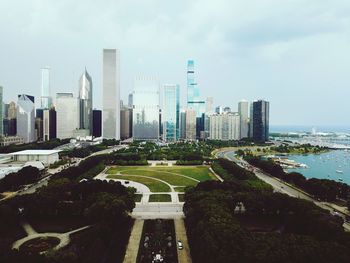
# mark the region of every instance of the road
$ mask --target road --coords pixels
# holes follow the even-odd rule
[[[176,240],[181,240],[181,241],[183,245],[183,249],[181,250],[177,249],[178,255],[178,263],[192,263],[192,259],[191,258],[189,245],[186,232],[185,224],[183,219],[175,219],[174,222],[175,224]]]
[[[312,202],[316,205],[324,209],[330,211],[333,215],[335,211],[345,220],[344,210],[340,210],[336,209],[326,202],[321,202],[304,193],[303,191],[296,188],[282,181],[263,172],[259,168],[253,167],[245,161],[241,159],[236,158],[233,150],[224,150],[224,151],[216,153],[216,157],[225,158],[232,161],[236,163],[243,168],[252,167],[256,176],[260,179],[269,184],[273,187],[274,191],[284,193],[292,197],[301,198]],[[348,222],[344,222],[343,226],[346,231],[350,231],[350,225]]]
[[[136,203],[136,205],[134,209],[133,208],[132,216],[133,218],[142,219],[167,219],[182,218],[184,217],[183,210],[183,203],[155,203],[151,202],[153,203],[146,203],[144,204],[140,203]]]
[[[141,239],[144,222],[144,220],[136,219],[133,226],[132,230],[127,247],[123,263],[134,263],[136,262],[139,248],[140,241]]]

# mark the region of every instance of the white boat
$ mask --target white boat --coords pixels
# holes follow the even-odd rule
[[[336,170],[336,173],[343,174],[343,171],[341,170]]]

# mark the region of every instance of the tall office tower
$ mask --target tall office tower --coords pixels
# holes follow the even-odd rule
[[[16,103],[14,102],[10,102],[6,108],[6,114],[4,117],[4,134],[8,135],[9,136],[15,136],[17,133],[17,125],[16,120],[17,112]]]
[[[131,92],[128,96],[128,107],[131,108],[133,107],[133,95]]]
[[[79,122],[79,128],[89,130],[89,134],[93,133],[92,132],[92,113],[93,95],[92,91],[93,87],[92,83],[92,79],[85,68],[84,72],[81,76],[79,82],[79,102],[80,106],[79,113],[80,111]]]
[[[238,112],[240,116],[240,139],[247,138],[249,137],[249,102],[244,100],[243,100],[239,102],[238,107]]]
[[[254,141],[260,142],[264,142],[268,140],[269,138],[269,102],[264,100],[258,100],[253,102],[252,107],[251,121],[252,137]]]
[[[42,141],[43,139],[43,121],[44,109],[36,109],[35,127],[36,133],[36,140]]]
[[[120,115],[121,124],[120,122],[121,139],[123,140],[127,139],[131,137],[131,129],[130,131],[131,124],[130,126],[131,118],[131,109],[130,109],[127,107],[122,107],[120,112],[121,116]]]
[[[49,141],[49,140],[57,138],[57,117],[56,110],[53,108],[49,109],[45,109],[43,112],[43,141]]]
[[[163,140],[167,142],[175,142],[179,139],[180,133],[179,129],[180,123],[180,92],[179,85],[167,84],[163,86],[162,116],[163,134]]]
[[[50,67],[45,67],[41,69],[41,108],[46,109],[48,109],[52,107],[52,98],[50,94]]]
[[[214,113],[213,102],[213,97],[208,97],[206,100],[205,106],[206,108],[205,113],[209,115],[210,114]]]
[[[23,95],[18,95],[17,112],[16,127],[17,125],[17,135],[23,138],[25,143],[33,142],[35,139],[35,101],[33,96],[22,94]]]
[[[180,138],[182,139],[186,139],[186,111],[185,109],[181,109],[180,116]]]
[[[94,109],[93,112],[93,117],[92,136],[95,137],[101,137],[102,135],[102,111],[100,110]]]
[[[102,113],[103,121],[103,138],[120,140],[120,58],[119,51],[115,49],[104,49],[103,52],[103,115]]]
[[[157,77],[137,77],[135,79],[133,95],[133,127],[132,131],[134,140],[159,140],[159,83]]]
[[[196,115],[196,111],[193,109],[187,109],[186,112],[186,140],[196,140],[196,124],[197,120]]]
[[[210,116],[210,136],[209,138],[213,140],[239,140],[240,132],[240,117],[238,113],[225,113],[221,114],[214,114]]]
[[[57,138],[62,139],[70,138],[74,137],[75,131],[79,129],[79,100],[73,97],[73,93],[56,93],[56,102],[57,124]]]
[[[0,136],[4,134],[3,125],[4,116],[3,109],[4,108],[3,101],[3,88],[4,87],[0,86]]]

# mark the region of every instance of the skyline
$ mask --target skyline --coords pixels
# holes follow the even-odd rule
[[[103,47],[120,49],[121,77],[121,97],[126,104],[128,94],[132,92],[134,79],[138,75],[158,76],[161,84],[169,83],[180,84],[181,104],[185,106],[186,88],[186,65],[188,58],[196,61],[196,78],[203,98],[214,96],[214,105],[230,106],[236,112],[238,103],[242,98],[250,101],[261,98],[271,101],[271,125],[287,124],[294,125],[346,125],[342,116],[349,114],[350,108],[346,109],[349,83],[347,72],[350,56],[347,51],[350,35],[347,29],[350,24],[347,14],[350,4],[344,1],[325,1],[321,3],[315,1],[291,1],[280,7],[277,1],[254,1],[254,10],[242,1],[217,1],[214,5],[211,1],[170,3],[151,1],[146,4],[133,1],[126,3],[116,3],[106,0],[103,5],[87,1],[72,4],[66,1],[58,3],[51,1],[28,1],[21,4],[21,10],[16,9],[17,1],[2,1],[0,8],[8,11],[8,15],[0,18],[0,32],[3,37],[0,66],[0,85],[4,87],[4,98],[6,102],[15,101],[18,94],[30,94],[39,99],[41,83],[40,69],[48,64],[51,68],[51,86],[52,98],[59,92],[71,92],[78,96],[79,77],[86,66],[93,79],[95,108],[102,109],[102,62],[101,55]],[[94,15],[83,15],[88,10],[94,10]],[[19,65],[23,68],[19,79],[18,74]],[[289,13],[297,13],[291,18]],[[76,22],[77,15],[82,19]]]

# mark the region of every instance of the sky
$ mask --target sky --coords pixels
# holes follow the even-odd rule
[[[214,105],[230,106],[235,111],[239,100],[265,99],[270,101],[270,124],[289,125],[349,125],[350,105],[350,1],[344,0],[180,0],[173,1],[156,0],[83,0],[0,0],[0,85],[4,87],[4,102],[15,100],[18,93],[34,95],[39,102],[41,79],[41,67],[51,66],[51,93],[54,98],[57,92],[73,92],[77,95],[79,78],[86,67],[93,80],[94,107],[102,108],[102,48],[116,48],[120,50],[121,76],[121,97],[125,102],[133,87],[134,77],[138,75],[158,76],[161,84],[171,83],[180,84],[182,101],[186,97],[186,67],[188,59],[194,59],[197,81],[203,98],[214,97]]]

